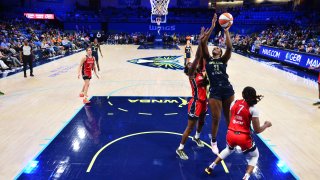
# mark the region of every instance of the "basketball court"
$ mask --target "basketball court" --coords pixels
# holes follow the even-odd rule
[[[1,90],[7,95],[0,97],[1,118],[7,121],[0,121],[1,133],[0,146],[1,152],[0,179],[55,179],[59,178],[96,179],[210,179],[237,179],[245,173],[246,159],[239,153],[234,153],[215,169],[213,175],[206,175],[204,170],[216,157],[207,146],[199,148],[189,139],[184,149],[190,158],[186,161],[179,159],[175,152],[187,123],[187,102],[191,94],[189,82],[182,70],[183,64],[183,51],[175,49],[140,49],[134,45],[102,45],[104,58],[100,58],[100,79],[92,78],[89,93],[92,103],[84,106],[78,96],[83,83],[82,79],[77,79],[77,70],[80,59],[85,55],[84,51],[38,66],[34,70],[35,77],[26,79],[19,73],[0,79]],[[252,86],[265,97],[257,106],[260,111],[260,119],[272,121],[273,126],[262,134],[254,137],[260,152],[260,159],[252,177],[256,179],[316,179],[320,175],[317,170],[320,166],[319,153],[316,142],[320,137],[320,116],[318,107],[311,105],[317,94],[317,83],[311,78],[301,77],[287,70],[282,70],[262,61],[257,61],[241,55],[233,53],[228,65],[228,72],[236,93],[236,98],[241,98],[241,91],[246,86]],[[205,143],[210,144],[211,118],[208,114],[201,138]],[[218,145],[221,150],[225,147],[226,127],[223,118],[218,133]]]

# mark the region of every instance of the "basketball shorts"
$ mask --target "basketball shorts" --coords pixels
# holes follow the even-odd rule
[[[84,75],[82,76],[83,80],[85,80],[89,79],[89,80],[93,77],[90,76]]]
[[[191,58],[191,53],[186,53],[186,58]]]
[[[219,86],[210,86],[209,93],[209,98],[211,98],[223,101],[229,98],[235,94],[234,89],[233,91],[233,87],[230,83],[229,85],[221,86],[217,85]]]
[[[239,146],[244,154],[245,153],[255,150],[256,147],[254,142],[250,134],[228,130],[227,133],[226,138],[227,144],[230,149],[234,149],[237,146]]]
[[[318,78],[318,82],[320,85],[320,72]]]
[[[194,98],[193,98],[189,101],[188,106],[188,119],[193,120],[198,120],[200,116],[205,115],[207,111],[207,101],[204,101],[194,100]]]

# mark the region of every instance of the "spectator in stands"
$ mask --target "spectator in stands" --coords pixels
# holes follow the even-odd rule
[[[258,53],[260,49],[260,47],[262,43],[260,39],[260,37],[256,37],[258,38],[254,41],[254,48],[256,53]]]
[[[7,55],[3,54],[0,50],[0,58],[3,62],[7,64],[7,65],[10,64],[10,67],[21,67],[22,65],[17,58],[11,55],[12,54]]]
[[[10,43],[7,42],[5,38],[2,40],[0,47],[1,45],[1,48],[8,50],[10,46]]]
[[[298,51],[301,52],[306,52],[305,48],[303,44],[300,44],[298,47]]]
[[[2,71],[6,70],[10,70],[11,68],[7,66],[1,58],[0,59],[0,70]]]

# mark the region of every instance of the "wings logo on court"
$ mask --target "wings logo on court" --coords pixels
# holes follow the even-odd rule
[[[151,57],[141,58],[129,60],[127,61],[134,64],[136,64],[151,67],[155,68],[159,68],[177,70],[182,70],[185,68],[179,64],[179,58],[183,56],[154,56],[156,57]]]

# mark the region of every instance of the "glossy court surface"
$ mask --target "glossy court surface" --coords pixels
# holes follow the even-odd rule
[[[29,166],[25,168],[23,174],[17,179],[54,179],[58,178],[67,179],[213,179],[238,179],[244,174],[247,164],[245,156],[239,150],[225,160],[225,169],[220,163],[211,175],[207,175],[203,170],[215,157],[209,147],[199,148],[190,138],[187,142],[185,149],[189,156],[189,160],[180,160],[175,151],[181,139],[180,133],[185,129],[187,114],[187,97],[104,97],[92,97],[92,103],[83,107],[70,122],[52,141],[36,159]],[[287,167],[279,165],[280,161],[258,137],[253,136],[261,154],[258,165],[252,179],[295,179]],[[210,145],[210,137],[211,117],[207,116],[201,139]],[[226,130],[224,119],[222,119],[218,140],[220,149],[224,149]]]
[[[183,71],[183,46],[178,49],[140,49],[134,45],[102,45],[103,57],[99,57],[101,70],[99,79],[92,77],[89,93],[92,98],[91,107],[84,107],[78,94],[83,84],[83,79],[77,79],[77,69],[81,58],[85,55],[84,51],[34,67],[35,78],[23,78],[23,73],[20,72],[0,79],[0,90],[6,94],[0,97],[0,151],[0,179],[31,178],[57,179],[63,177],[82,179],[96,177],[100,179],[134,179],[134,174],[138,178],[149,178],[176,179],[227,178],[238,179],[242,177],[245,167],[244,157],[235,154],[224,161],[230,173],[227,174],[222,166],[218,166],[213,176],[208,177],[202,171],[215,157],[209,148],[197,148],[190,139],[187,143],[185,149],[190,158],[188,161],[179,160],[175,153],[180,141],[181,135],[171,133],[182,133],[186,125],[186,106],[178,107],[182,102],[178,97],[188,97],[192,94],[189,82]],[[253,60],[233,52],[227,70],[237,98],[241,98],[241,90],[248,85],[255,87],[258,93],[266,96],[257,106],[260,112],[262,122],[268,120],[274,123],[272,127],[260,135],[263,141],[279,156],[278,160],[255,136],[260,152],[260,162],[254,178],[262,177],[293,178],[288,171],[288,166],[300,179],[317,180],[320,175],[319,167],[320,147],[314,140],[320,138],[320,112],[318,106],[311,106],[317,96],[316,76],[309,76],[274,62]],[[225,130],[224,121],[222,119],[218,143],[221,151],[225,146]],[[204,141],[209,143],[209,134],[211,119],[207,115],[207,123],[201,136]],[[100,149],[121,137],[123,138],[103,149],[92,165],[90,172],[86,173],[91,161]],[[179,103],[164,103],[163,98],[177,100]],[[151,104],[146,99],[154,99]],[[240,177],[232,173],[239,173]],[[193,46],[194,52],[197,47]]]

